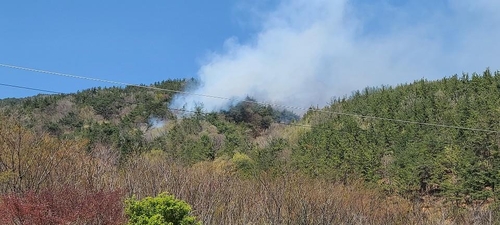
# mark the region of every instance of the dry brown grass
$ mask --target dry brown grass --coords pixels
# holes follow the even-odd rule
[[[159,150],[133,156],[125,163],[119,164],[117,152],[105,146],[98,146],[89,153],[84,148],[85,141],[62,141],[43,134],[35,134],[14,123],[8,124],[4,123],[0,128],[0,195],[5,196],[19,196],[19,199],[37,199],[36,196],[48,196],[67,203],[68,207],[76,207],[69,201],[85,195],[80,192],[67,192],[63,195],[57,195],[57,190],[65,190],[69,187],[77,187],[90,196],[100,192],[114,193],[115,190],[124,190],[126,196],[134,195],[139,198],[156,195],[162,192],[169,192],[192,205],[196,216],[206,224],[494,224],[500,221],[497,215],[497,210],[492,211],[487,208],[467,209],[457,209],[445,204],[431,206],[413,203],[407,200],[394,196],[386,196],[376,189],[368,188],[361,183],[345,185],[312,178],[295,173],[287,173],[277,176],[261,173],[243,177],[239,175],[234,166],[226,160],[199,163],[189,167],[179,165],[167,158],[167,154]],[[123,209],[118,203],[107,206],[111,211],[121,213]],[[89,207],[83,215],[91,215],[92,210],[100,211]],[[13,209],[7,202],[3,209]],[[39,204],[31,210],[36,213]],[[98,221],[94,224],[107,224]]]
[[[202,163],[189,168],[176,165],[165,160],[159,160],[149,154],[134,158],[128,170],[123,173],[129,194],[142,197],[155,195],[163,191],[167,191],[186,201],[192,205],[198,218],[202,220],[204,224],[434,224],[438,224],[438,220],[434,220],[425,215],[422,211],[405,200],[397,197],[388,198],[374,189],[367,189],[361,184],[352,184],[348,186],[328,182],[324,180],[310,178],[296,174],[288,174],[276,177],[263,173],[250,178],[241,178],[229,167],[225,170],[215,163]],[[139,178],[143,182],[136,182]]]

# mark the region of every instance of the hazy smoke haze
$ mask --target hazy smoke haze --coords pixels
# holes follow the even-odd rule
[[[500,30],[498,26],[500,22],[500,1],[486,0],[471,1],[465,0],[444,0],[428,1],[409,0],[403,3],[395,1],[341,0],[283,0],[270,12],[262,13],[257,20],[260,31],[249,41],[240,44],[237,37],[229,37],[225,43],[223,52],[214,52],[208,55],[197,73],[202,87],[191,91],[195,93],[241,99],[249,95],[261,101],[300,107],[323,106],[329,102],[332,97],[348,95],[353,91],[368,86],[378,86],[384,84],[394,85],[410,82],[421,78],[436,79],[464,72],[481,72],[488,67],[494,70],[500,69],[499,50]],[[203,103],[205,110],[216,110],[226,107],[229,101],[218,99],[186,95],[177,97],[173,104],[174,108],[185,106],[191,110],[196,103]]]

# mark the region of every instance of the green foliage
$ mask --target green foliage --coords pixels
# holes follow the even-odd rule
[[[450,77],[437,81],[420,80],[413,83],[392,87],[369,88],[356,92],[351,97],[334,99],[325,110],[370,116],[365,118],[309,111],[303,119],[314,125],[311,132],[303,134],[293,152],[294,165],[300,170],[315,176],[322,176],[345,182],[360,179],[383,184],[389,190],[395,191],[409,198],[421,195],[430,195],[443,196],[459,205],[464,204],[480,204],[498,196],[497,187],[500,183],[498,171],[499,167],[499,153],[498,134],[492,133],[411,123],[405,123],[371,118],[371,116],[389,118],[400,120],[493,130],[500,130],[500,98],[500,72],[491,73],[488,69],[482,75],[476,74]]]
[[[288,147],[288,144],[286,140],[281,138],[277,138],[272,140],[268,146],[262,149],[257,149],[254,155],[255,160],[257,165],[260,170],[268,171],[272,169],[283,169],[282,166],[286,163],[280,158],[280,154],[284,151],[284,149]]]
[[[128,224],[135,225],[161,225],[165,224],[178,225],[187,225],[202,224],[197,221],[195,217],[190,215],[192,209],[186,202],[176,199],[175,196],[166,193],[162,193],[155,197],[147,197],[141,200],[137,200],[133,198],[126,200],[126,207],[125,211],[129,220]]]
[[[247,155],[243,153],[236,152],[231,160],[234,164],[238,172],[244,176],[248,176],[252,175],[255,171],[255,162]]]
[[[185,118],[174,125],[168,134],[164,137],[166,144],[165,146],[158,146],[159,148],[163,147],[166,152],[173,158],[187,164],[193,164],[199,161],[206,160],[208,156],[209,148],[206,138],[202,139],[199,135],[202,130],[201,124],[199,120],[192,118]]]
[[[133,86],[124,88],[118,87],[101,88],[97,87],[67,95],[43,95],[17,100],[8,99],[0,102],[0,106],[4,106],[6,111],[10,110],[30,116],[32,121],[31,128],[46,131],[55,136],[69,138],[84,138],[89,139],[89,149],[101,145],[120,150],[122,156],[126,156],[133,152],[142,151],[148,146],[144,137],[146,131],[152,128],[155,120],[162,121],[174,117],[167,107],[173,96],[172,94],[167,92],[153,91],[148,89]],[[168,81],[157,82],[151,86],[175,91],[182,90],[187,81],[183,80],[166,80]]]
[[[299,118],[295,113],[286,110],[280,111],[273,108],[269,105],[265,106],[256,102],[256,100],[250,97],[246,97],[244,100],[229,108],[229,110],[223,112],[223,113],[229,121],[233,121],[237,123],[243,123],[253,130],[254,136],[258,136],[261,131],[269,128],[273,122],[288,123],[298,120]]]
[[[13,114],[31,115],[25,126],[38,132],[46,132],[62,138],[89,139],[89,150],[96,146],[103,146],[120,151],[122,157],[134,152],[146,152],[152,149],[162,150],[166,158],[185,165],[192,165],[202,161],[212,161],[219,158],[230,159],[238,171],[248,174],[263,171],[279,172],[285,170],[296,170],[314,177],[326,178],[336,182],[347,183],[358,181],[380,186],[391,193],[397,193],[411,199],[427,195],[443,197],[457,205],[477,204],[500,199],[500,146],[497,133],[458,129],[442,126],[428,126],[424,124],[435,124],[484,129],[496,131],[500,129],[500,73],[487,70],[482,74],[470,74],[457,75],[434,81],[422,80],[393,87],[386,86],[365,88],[347,97],[333,99],[331,103],[320,111],[331,111],[332,113],[319,112],[312,109],[304,115],[301,123],[312,125],[311,129],[290,127],[286,129],[297,135],[288,138],[274,123],[289,123],[299,119],[294,113],[258,104],[251,97],[235,104],[225,111],[205,114],[199,106],[194,114],[177,118],[167,107],[174,96],[167,92],[155,91],[133,86],[128,87],[94,88],[70,95],[42,95],[19,100],[7,99],[0,102],[1,110]],[[181,90],[188,85],[198,85],[192,80],[170,80],[156,83],[150,86],[172,90]],[[348,114],[367,115],[363,117],[348,116]],[[159,120],[165,127],[155,127]],[[392,118],[389,120],[379,119],[375,117]],[[400,121],[414,121],[414,123],[404,123]]]

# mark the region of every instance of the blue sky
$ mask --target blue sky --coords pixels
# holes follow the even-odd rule
[[[197,0],[175,1],[87,1],[83,3],[72,1],[54,0],[27,4],[11,0],[0,7],[0,63],[51,71],[133,83],[147,84],[171,78],[199,78],[204,85],[193,93],[239,98],[251,95],[262,101],[304,107],[327,104],[332,97],[346,95],[357,89],[385,84],[393,85],[410,82],[421,78],[436,79],[464,72],[482,72],[487,66],[494,70],[500,69],[499,51],[500,25],[500,1],[494,0],[231,0],[205,1]],[[81,89],[107,84],[72,79],[10,69],[0,67],[0,83],[4,83],[63,92],[74,92]],[[205,99],[194,96],[180,96],[174,103],[177,107],[201,102],[209,109],[221,108],[226,103],[216,99]],[[31,96],[38,92],[0,87],[0,98]]]
[[[195,77],[201,61],[208,52],[220,50],[223,42],[229,37],[236,36],[245,39],[252,33],[253,26],[243,21],[248,15],[232,0],[205,1],[199,0],[177,1],[149,1],[140,3],[136,1],[71,1],[54,0],[50,1],[35,1],[28,3],[20,1],[5,1],[0,8],[0,63],[120,81],[131,83],[149,83],[170,78]],[[4,83],[65,92],[72,92],[81,89],[105,84],[0,68],[0,83]],[[28,96],[38,92],[0,87],[0,98]]]

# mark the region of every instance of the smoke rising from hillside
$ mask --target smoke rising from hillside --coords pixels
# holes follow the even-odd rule
[[[240,43],[236,37],[228,38],[224,45],[224,51],[211,53],[198,71],[198,78],[201,82],[201,87],[190,91],[201,94],[241,99],[249,95],[261,101],[300,107],[325,106],[333,96],[349,95],[352,91],[369,86],[378,86],[384,84],[395,85],[412,81],[421,78],[436,79],[462,72],[480,72],[489,67],[494,70],[500,68],[498,54],[500,47],[496,43],[500,38],[500,29],[496,26],[500,21],[500,16],[494,15],[500,8],[500,3],[491,0],[468,1],[464,0],[448,1],[425,1],[411,0],[399,5],[390,5],[391,1],[303,0],[284,0],[273,10],[260,18],[260,31],[248,42]],[[186,107],[191,110],[197,103],[202,103],[206,110],[217,110],[227,106],[228,101],[214,98],[208,98],[191,95],[184,95],[177,98],[173,103],[173,107]]]

